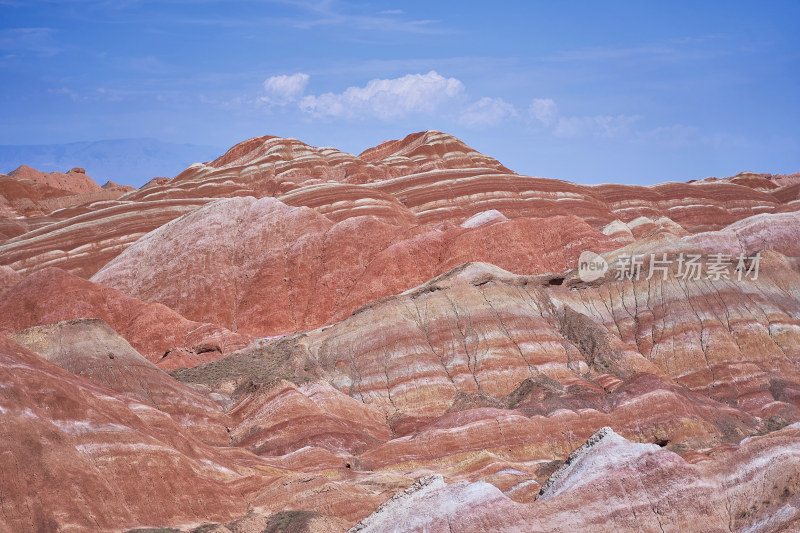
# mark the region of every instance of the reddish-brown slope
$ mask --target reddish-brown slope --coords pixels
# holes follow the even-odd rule
[[[338,221],[354,204],[363,203],[362,212],[371,204],[385,204],[390,200],[375,198],[375,190],[391,195],[424,222],[460,222],[478,212],[496,208],[508,217],[530,216],[577,215],[596,227],[618,219],[628,222],[640,216],[668,217],[692,232],[716,229],[749,215],[779,210],[783,202],[771,194],[778,186],[766,180],[701,181],[690,184],[670,183],[649,187],[610,185],[586,187],[560,181],[516,175],[495,160],[478,152],[451,136],[435,131],[411,134],[404,139],[385,142],[356,156],[328,148],[314,148],[296,140],[273,137],[254,138],[237,145],[213,162],[193,165],[173,180],[145,188],[127,197],[138,199],[214,196],[272,196],[291,199],[288,203],[313,207],[336,205],[338,196],[344,205],[326,208],[326,214],[334,210]],[[317,187],[312,191],[302,191],[307,186]],[[350,187],[335,187],[343,183]]]
[[[116,530],[141,524],[212,521],[243,515],[248,505],[234,483],[241,478],[231,460],[195,439],[166,414],[152,407],[113,393],[109,389],[95,385],[41,358],[5,337],[0,335],[0,419],[0,485],[4,493],[0,505],[0,528],[9,531]]]
[[[753,188],[758,188],[764,190],[771,190],[800,183],[800,173],[784,174],[758,173],[746,171],[733,176],[725,178],[718,178],[710,177],[698,182],[711,182],[720,181],[743,184]]]
[[[371,443],[327,419],[319,436],[340,433],[339,448],[317,443],[331,451],[355,453],[353,468],[359,471],[441,472],[450,479],[487,480],[518,501],[529,501],[538,489],[548,462],[561,459],[598,428],[609,425],[632,441],[659,443],[683,454],[741,441],[746,436],[800,420],[800,375],[797,371],[800,297],[789,288],[798,284],[798,275],[780,263],[767,261],[759,281],[721,291],[726,310],[700,308],[701,302],[715,296],[709,283],[687,282],[687,293],[657,286],[638,295],[653,302],[651,311],[628,297],[629,284],[604,281],[597,287],[577,287],[569,277],[562,285],[551,285],[552,277],[518,277],[485,265],[471,265],[435,279],[414,290],[370,304],[342,322],[304,334],[258,343],[225,359],[175,374],[182,380],[226,390],[291,374],[302,380],[320,376],[345,393],[383,414],[394,438],[384,443]],[[289,453],[306,445],[307,431],[284,426],[285,414],[245,416],[249,445]],[[302,419],[314,420],[314,408],[303,407],[298,392],[284,384],[270,398]],[[721,327],[725,312],[730,313],[730,329]],[[648,313],[661,317],[653,324]],[[706,338],[712,348],[700,344]]]
[[[668,280],[662,283],[605,282],[600,285],[572,290],[571,282],[553,286],[545,279],[531,280],[497,272],[487,267],[472,267],[402,295],[370,305],[341,323],[314,332],[302,341],[322,367],[333,373],[337,386],[392,413],[427,416],[448,409],[457,393],[485,393],[499,398],[510,394],[523,380],[543,374],[556,381],[584,386],[587,370],[613,373],[624,379],[638,372],[655,373],[765,419],[775,416],[796,419],[800,413],[796,398],[770,386],[782,381],[792,391],[800,387],[798,368],[800,337],[800,275],[775,258],[763,260],[759,281],[724,282]]]
[[[0,297],[7,290],[11,288],[15,285],[22,279],[21,275],[9,267],[5,266],[0,266]]]
[[[65,174],[41,172],[26,166],[21,166],[7,176],[0,174],[0,222],[8,227],[12,220],[24,217],[30,220],[17,220],[25,230],[38,226],[53,220],[58,220],[59,216],[48,216],[53,211],[71,206],[106,200],[114,200],[132,188],[113,185],[101,187],[85,174],[84,170],[76,167]],[[6,237],[0,236],[3,240],[20,234],[25,231],[9,231],[10,227],[4,231],[0,230]]]
[[[437,169],[483,168],[508,173],[512,172],[496,160],[475,150],[453,136],[432,130],[407,135],[404,139],[384,142],[377,146],[366,150],[358,156],[361,160],[393,168],[393,175],[417,173]]]
[[[192,435],[201,430],[197,424],[215,427],[214,416],[196,418],[177,409],[182,402],[197,402],[197,394],[178,384],[169,385],[167,376],[156,378],[152,371],[128,363],[114,367],[133,381],[114,383],[115,390],[87,381],[86,376],[103,383],[107,375],[92,362],[93,357],[108,357],[103,353],[85,354],[69,349],[42,350],[76,369],[85,368],[84,376],[75,375],[34,354],[0,334],[0,484],[4,492],[0,504],[0,529],[7,531],[41,531],[82,530],[123,531],[137,527],[169,526],[190,529],[212,522],[229,522],[255,510],[265,516],[281,511],[305,509],[323,523],[353,524],[398,489],[410,483],[412,479],[394,474],[360,475],[347,470],[343,460],[317,447],[283,457],[261,458],[244,449],[210,445]],[[151,398],[140,401],[131,397],[140,394],[138,379],[147,383],[163,410],[156,409]],[[108,348],[109,336],[90,337],[80,340],[92,350]],[[69,340],[61,327],[49,330],[48,341]],[[320,403],[335,416],[346,417],[345,411],[323,399]],[[42,346],[36,332],[27,332],[24,337]],[[111,353],[121,355],[116,342]],[[328,463],[317,462],[327,453]],[[319,395],[312,388],[307,393],[312,397]],[[308,422],[298,419],[289,423],[302,424]],[[318,515],[337,515],[341,520]]]
[[[29,275],[6,290],[0,298],[0,332],[8,333],[28,328],[76,318],[100,318],[107,323],[150,361],[157,362],[170,350],[178,349],[183,358],[173,359],[173,364],[193,364],[215,359],[247,344],[249,337],[233,333],[216,325],[189,321],[161,304],[143,302],[110,288],[82,279],[56,268],[48,268]]]
[[[615,185],[600,185],[591,188],[593,193],[608,205],[617,218],[627,222],[641,216],[656,218],[663,216],[674,221],[690,232],[704,231],[718,229],[737,220],[754,214],[777,211],[782,203],[773,194],[730,183],[707,183],[699,182],[688,184],[672,182],[646,187]]]
[[[230,409],[229,413],[234,422],[230,432],[232,445],[245,447],[260,455],[269,456],[283,456],[308,447],[317,448],[345,458],[337,461],[337,466],[343,466],[348,458],[391,439],[391,431],[383,415],[380,411],[344,394],[323,381],[296,386],[281,379],[268,385],[259,386]]]
[[[757,215],[740,220],[718,231],[710,231],[684,237],[684,240],[697,246],[729,255],[735,258],[742,254],[749,255],[761,250],[774,250],[791,257],[800,257],[800,212],[781,213]]]
[[[185,429],[205,442],[216,445],[228,445],[229,437],[225,427],[230,424],[229,419],[210,398],[191,389],[173,379],[133,349],[131,345],[100,319],[78,319],[42,326],[36,326],[11,335],[12,339],[40,356],[81,377],[153,407],[170,415]]]
[[[65,173],[53,172],[49,173],[36,170],[26,165],[22,165],[8,174],[9,177],[21,181],[29,181],[38,184],[44,185],[74,194],[78,194],[94,192],[100,190],[100,186],[86,174],[84,169],[77,167],[72,169]]]
[[[512,220],[471,228],[396,225],[373,217],[348,218],[336,224],[312,209],[291,207],[274,199],[245,197],[215,202],[146,236],[91,278],[143,300],[160,302],[192,319],[217,323],[236,331],[259,336],[313,328],[345,317],[362,304],[412,287],[459,264],[475,260],[489,261],[518,273],[560,271],[574,266],[583,249],[610,250],[618,245],[576,217]]]
[[[196,163],[168,182],[148,186],[125,197],[131,199],[183,198],[187,197],[276,196],[301,186],[330,182],[349,184],[361,184],[435,168],[482,168],[508,172],[499,162],[474,150],[452,136],[436,131],[429,131],[410,135],[401,141],[392,141],[356,156],[328,147],[312,147],[298,140],[268,136],[253,138],[236,145],[211,163]]]
[[[259,137],[240,143],[212,162],[192,165],[173,180],[159,179],[121,197],[125,203],[103,203],[119,195],[117,188],[75,196],[56,196],[34,201],[32,192],[22,193],[16,204],[0,198],[0,211],[8,213],[0,223],[0,238],[12,239],[0,248],[0,262],[23,272],[46,266],[58,266],[82,276],[90,276],[139,237],[188,209],[188,204],[199,205],[211,198],[239,196],[276,197],[288,205],[311,207],[335,222],[370,214],[393,224],[458,224],[481,212],[496,210],[508,218],[540,218],[554,216],[578,216],[596,229],[621,221],[630,225],[646,217],[657,231],[665,230],[677,235],[718,229],[753,214],[796,211],[799,205],[797,186],[779,186],[763,177],[743,176],[726,180],[705,180],[688,184],[668,183],[648,187],[613,185],[589,187],[562,181],[516,175],[491,158],[479,153],[452,136],[430,130],[385,143],[356,156],[330,148],[315,148],[294,139]],[[636,224],[639,239],[650,225]],[[621,243],[631,242],[627,235],[616,234]],[[29,218],[16,219],[23,211]]]
[[[381,531],[387,526],[496,530],[686,529],[700,522],[712,530],[780,530],[797,519],[797,427],[774,430],[800,419],[800,281],[796,259],[766,251],[759,280],[668,280],[614,281],[615,262],[625,253],[707,253],[768,248],[795,256],[797,186],[773,187],[754,176],[709,183],[590,187],[516,175],[436,131],[384,144],[357,157],[284,139],[258,138],[239,144],[216,162],[192,167],[176,179],[155,183],[96,218],[97,205],[70,206],[51,216],[78,217],[15,241],[20,269],[27,272],[57,258],[62,241],[71,243],[70,268],[92,270],[126,246],[155,205],[175,204],[140,199],[232,195],[279,196],[270,199],[238,198],[217,201],[149,233],[101,270],[94,279],[120,287],[130,295],[48,268],[22,278],[14,269],[0,267],[0,314],[5,332],[80,316],[101,317],[153,361],[176,346],[160,363],[168,368],[216,359],[245,340],[220,326],[261,334],[327,327],[274,339],[263,339],[222,359],[172,373],[192,388],[171,381],[96,321],[49,325],[20,333],[21,340],[84,377],[66,374],[8,343],[0,360],[2,529],[91,528],[186,526],[247,516],[256,532],[268,528],[268,515],[284,526],[287,508],[339,517],[338,527],[356,522],[413,479],[438,472],[445,476],[426,497],[365,527]],[[571,269],[582,250],[607,251],[606,255],[613,270],[594,283],[582,283]],[[544,485],[567,455],[605,424],[637,444],[606,434]],[[197,324],[158,304],[131,297],[164,302],[190,318],[221,324]],[[211,397],[232,408],[220,416]],[[141,486],[154,487],[155,502]]]

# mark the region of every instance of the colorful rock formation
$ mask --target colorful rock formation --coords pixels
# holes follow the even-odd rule
[[[193,165],[173,179],[156,178],[137,191],[109,184],[101,188],[77,169],[58,176],[21,168],[0,181],[0,531],[122,531],[161,527],[222,533],[276,531],[780,531],[800,528],[800,185],[794,177],[753,174],[650,186],[585,185],[519,175],[447,134],[428,131],[378,145],[357,156],[277,137],[250,138],[212,162]],[[588,279],[587,256],[597,268]]]

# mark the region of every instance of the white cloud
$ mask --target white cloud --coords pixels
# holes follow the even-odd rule
[[[547,126],[552,125],[558,113],[557,106],[553,100],[548,98],[549,99],[534,99],[529,106],[529,112],[532,117]]]
[[[558,108],[554,100],[549,99],[534,99],[529,106],[529,113],[531,117],[545,127],[556,137],[579,137],[583,136],[616,137],[630,133],[635,123],[643,118],[639,115],[627,115],[563,116],[559,114]]]
[[[273,76],[264,81],[264,88],[268,94],[260,99],[269,104],[283,106],[296,101],[303,95],[310,76],[304,73],[296,73],[291,75],[285,75]]]
[[[495,125],[507,118],[514,117],[517,113],[515,107],[501,98],[496,98],[484,97],[465,108],[461,116],[461,122],[470,126],[484,126]]]
[[[431,71],[426,74],[409,74],[400,78],[388,79],[373,79],[362,87],[351,86],[341,93],[326,93],[319,95],[307,95],[300,102],[300,109],[314,117],[353,118],[373,117],[381,119],[391,119],[415,113],[432,112],[448,101],[460,97],[464,92],[464,87],[461,81],[454,78],[446,78],[435,71]]]

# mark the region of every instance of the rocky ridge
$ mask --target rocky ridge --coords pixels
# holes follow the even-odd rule
[[[28,216],[9,209],[0,229],[7,237],[0,252],[0,529],[80,531],[170,527],[185,531],[611,531],[688,531],[702,523],[707,531],[783,531],[800,525],[800,428],[800,269],[798,187],[789,176],[750,175],[650,186],[584,185],[519,175],[447,134],[431,131],[384,143],[357,156],[271,136],[241,142],[215,161],[194,165],[173,179],[155,179],[140,190],[66,191],[61,177],[0,178],[1,191],[62,191],[36,200]],[[598,254],[609,268],[588,282],[579,275],[579,256],[588,249]],[[687,276],[683,260],[697,256],[703,275]],[[726,275],[710,276],[714,263],[727,265]],[[84,196],[111,192],[121,195],[101,200]],[[642,275],[627,276],[634,257]]]

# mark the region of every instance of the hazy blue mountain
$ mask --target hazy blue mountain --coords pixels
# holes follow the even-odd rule
[[[138,187],[157,176],[173,177],[194,162],[209,161],[224,153],[225,149],[217,147],[183,144],[168,143],[148,138],[136,138],[47,145],[0,145],[0,173],[7,173],[24,164],[46,172],[58,171],[63,173],[74,167],[83,167],[90,176],[101,185],[108,180],[112,180],[119,184],[131,185]]]

